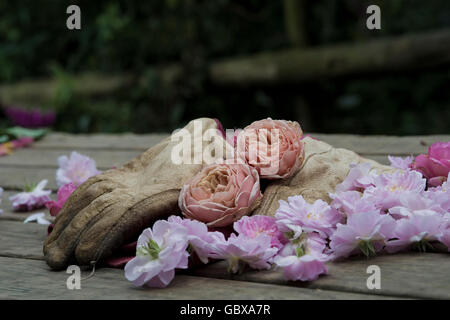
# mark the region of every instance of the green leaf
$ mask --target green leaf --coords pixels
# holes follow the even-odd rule
[[[37,140],[41,138],[46,134],[47,134],[49,130],[47,129],[30,129],[17,126],[15,127],[7,128],[4,132],[8,135],[15,137],[13,138],[27,137],[31,137],[35,140]]]

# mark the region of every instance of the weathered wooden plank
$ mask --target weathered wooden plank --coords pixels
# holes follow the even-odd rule
[[[170,134],[164,133],[143,134],[139,135],[131,133],[113,134],[71,134],[59,132],[52,132],[44,137],[42,140],[36,142],[33,147],[41,149],[60,149],[67,150],[76,149],[113,150],[145,150],[161,141]]]
[[[311,133],[312,136],[325,141],[337,147],[350,149],[358,153],[364,154],[393,155],[402,155],[417,154],[426,152],[428,146],[437,141],[450,141],[450,135],[407,136],[390,136],[374,135],[366,136],[346,134],[331,134]],[[35,148],[72,150],[73,149],[93,149],[98,150],[102,149],[113,150],[145,150],[154,145],[164,138],[169,134],[146,134],[138,135],[130,133],[122,134],[98,134],[86,135],[80,134],[76,135],[63,133],[50,133],[43,139],[34,145]]]
[[[450,271],[450,260],[448,254],[428,253],[405,253],[401,254],[379,256],[372,259],[356,258],[328,264],[329,275],[320,277],[317,281],[303,283],[299,282],[289,282],[283,279],[281,270],[261,271],[249,271],[237,276],[230,276],[226,270],[226,264],[222,262],[215,263],[202,268],[198,268],[191,271],[193,275],[243,281],[254,281],[259,283],[282,284],[288,284],[308,288],[375,294],[416,298],[450,299],[450,282],[448,278]],[[369,276],[366,269],[370,265],[379,266],[381,271],[381,289],[368,290],[366,283]]]
[[[76,151],[80,153],[88,156],[95,160],[99,169],[109,169],[113,167],[118,167],[126,163],[140,154],[142,151],[132,150],[87,150],[73,149],[69,151],[65,150],[44,150],[36,148],[26,148],[18,150],[9,156],[0,157],[0,166],[14,166],[18,167],[25,166],[41,168],[45,167],[50,168],[58,168],[58,157],[64,155],[69,156],[72,151]]]
[[[35,259],[43,259],[42,245],[44,240],[47,235],[47,225],[39,225],[35,223],[25,223],[17,221],[0,220],[0,256],[7,257],[13,257]]]
[[[23,149],[25,150],[20,150],[9,156],[0,157],[0,167],[16,167],[20,168],[25,167],[33,167],[39,170],[42,168],[58,168],[57,158],[62,155],[69,155],[71,152],[59,150],[48,150],[42,153],[42,150],[34,149]],[[142,151],[118,151],[116,150],[112,151],[102,150],[98,151],[90,150],[81,150],[74,150],[90,157],[96,161],[99,170],[106,170],[115,167],[119,167],[131,160],[140,154]],[[389,163],[388,159],[386,155],[368,154],[365,157],[387,164]]]
[[[313,133],[310,135],[328,143],[336,147],[349,149],[363,155],[415,155],[427,152],[429,146],[433,143],[439,141],[450,141],[450,135],[411,136],[391,136],[369,135],[365,136],[345,134],[327,134]]]
[[[25,183],[29,183],[38,182],[44,179],[48,179],[48,183],[45,189],[57,190],[56,179],[56,169],[54,168],[23,167],[0,166],[0,187],[6,190],[11,189],[18,190],[22,190],[25,184]]]
[[[233,300],[250,299],[293,299],[297,300],[316,299],[369,299],[380,298],[375,296],[321,290],[316,290],[284,286],[198,277],[183,275],[177,275],[172,283],[166,289],[136,288],[124,278],[123,270],[105,268],[97,270],[91,278],[81,281],[81,290],[68,290],[66,284],[69,273],[50,271],[43,261],[23,259],[0,257],[0,299],[119,299],[187,299],[191,300],[212,299],[222,300],[227,299]],[[87,276],[87,271],[82,277]]]

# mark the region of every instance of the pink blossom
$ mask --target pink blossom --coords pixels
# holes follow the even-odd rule
[[[172,216],[167,219],[169,223],[177,224],[186,228],[189,247],[197,256],[203,263],[207,263],[209,258],[214,254],[215,250],[215,244],[218,242],[224,242],[225,240],[224,235],[220,232],[209,232],[207,226],[202,222],[194,220],[188,219],[184,219],[178,216]]]
[[[441,227],[444,218],[440,215],[436,214],[434,215],[415,215],[408,218],[398,220],[396,226],[393,236],[398,239],[389,241],[387,244],[386,250],[391,253],[406,249],[416,244],[420,250],[424,251],[431,241],[437,241],[442,236]]]
[[[400,157],[398,157],[390,156],[389,154],[388,158],[392,167],[403,170],[409,170],[414,158],[413,156],[409,156],[404,158]]]
[[[430,199],[424,196],[423,194],[410,193],[405,195],[399,199],[399,205],[389,209],[389,214],[396,218],[400,218],[411,217],[415,215],[419,215],[426,216],[443,213],[443,209],[437,202]]]
[[[362,191],[366,188],[373,185],[373,180],[377,175],[375,171],[371,169],[370,163],[365,162],[358,164],[350,164],[350,170],[347,176],[341,183],[336,186],[336,192],[341,192],[354,190],[358,191]]]
[[[450,170],[450,141],[448,142],[437,142],[431,145],[428,150],[428,154],[422,154],[417,156],[415,160],[411,166],[412,169],[420,171],[424,176],[427,180],[428,186],[436,186],[440,185],[447,180]]]
[[[77,187],[91,177],[97,175],[101,173],[101,171],[97,170],[95,161],[87,156],[80,154],[77,152],[73,151],[69,157],[65,156],[60,156],[58,159],[59,168],[56,173],[56,177],[57,183],[59,187],[69,183],[73,183]]]
[[[331,237],[330,247],[333,252],[334,258],[345,257],[362,251],[365,255],[371,255],[382,249],[386,241],[392,238],[395,227],[395,221],[390,215],[382,215],[377,211],[370,211],[353,214],[347,218],[347,224],[337,224],[337,229]]]
[[[254,238],[262,234],[268,235],[271,239],[272,246],[281,249],[287,241],[284,237],[281,231],[279,231],[274,217],[259,215],[252,216],[246,216],[242,217],[239,221],[235,222],[233,226],[235,231],[240,235],[243,235],[250,238]]]
[[[276,212],[275,217],[277,220],[277,224],[282,232],[297,231],[297,236],[300,229],[293,230],[292,226],[301,227],[302,231],[311,232],[319,232],[323,237],[331,235],[334,230],[337,223],[342,219],[342,215],[335,209],[322,200],[317,200],[312,204],[307,203],[301,195],[289,197],[287,202],[280,200],[280,206]]]
[[[125,267],[125,277],[138,286],[146,285],[150,287],[165,287],[171,282],[174,277],[176,268],[186,269],[188,266],[188,259],[189,255],[187,251],[188,241],[187,232],[186,228],[175,223],[170,223],[164,220],[160,220],[155,222],[153,229],[149,228],[144,230],[138,240],[136,253],[136,257],[129,261]]]
[[[24,137],[26,136],[10,141],[13,147],[14,148],[16,149],[26,147],[30,145],[34,142],[34,139],[31,137]]]
[[[363,197],[361,193],[357,191],[346,191],[328,195],[332,200],[330,206],[335,209],[347,216],[349,216],[355,213],[373,211],[377,209],[374,202],[367,198]]]
[[[31,211],[35,209],[38,209],[43,207],[45,203],[51,200],[49,196],[51,194],[51,190],[44,190],[44,189],[48,182],[47,180],[42,180],[35,186],[26,187],[24,192],[22,192],[10,197],[9,199],[12,203],[13,209],[17,211]]]
[[[311,281],[317,279],[319,275],[329,273],[324,262],[329,258],[323,253],[326,246],[326,240],[321,237],[316,233],[312,233],[307,236],[306,240],[298,244],[287,244],[274,259],[274,263],[278,266],[283,268],[283,275],[287,280],[298,281]]]
[[[428,188],[428,189],[424,194],[425,197],[433,201],[434,203],[439,205],[444,212],[450,212],[450,172],[446,182],[441,185],[442,186]]]
[[[420,194],[424,192],[426,185],[426,181],[419,172],[413,171],[397,171],[393,173],[383,174],[375,177],[373,181],[374,185],[365,189],[363,196],[374,202],[380,210],[386,210],[394,206],[400,205],[400,198],[409,194]]]
[[[441,234],[439,238],[438,238],[440,242],[447,246],[449,253],[450,251],[450,213],[446,213],[443,217],[443,220],[440,227],[441,229]]]
[[[57,215],[62,208],[64,204],[67,200],[70,195],[74,192],[77,187],[72,183],[68,183],[59,188],[57,194],[57,201],[48,201],[44,204],[49,210],[50,211],[50,215],[55,216]]]
[[[235,273],[242,272],[244,267],[247,265],[254,269],[269,269],[274,256],[279,250],[271,245],[271,237],[264,234],[261,234],[254,238],[247,237],[241,234],[237,236],[233,233],[226,241],[215,243],[216,251],[213,257],[217,259],[222,259],[228,261],[228,271],[231,273]]]

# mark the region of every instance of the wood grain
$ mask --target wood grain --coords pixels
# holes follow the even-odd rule
[[[450,260],[448,254],[428,253],[412,253],[379,256],[372,259],[358,258],[349,259],[342,262],[328,263],[329,274],[321,277],[316,281],[304,283],[298,282],[289,282],[283,279],[281,270],[263,271],[249,271],[237,276],[230,276],[226,270],[226,263],[222,262],[215,263],[192,271],[193,275],[216,278],[229,279],[262,283],[293,285],[308,288],[364,293],[415,298],[450,299],[450,282],[448,278],[450,271]],[[366,281],[369,276],[366,272],[369,265],[378,265],[381,270],[381,290],[371,290],[367,288]]]
[[[361,154],[396,155],[402,155],[417,154],[426,152],[429,145],[438,141],[450,141],[450,135],[407,136],[391,136],[375,135],[367,136],[344,134],[332,134],[310,133],[312,136],[329,143],[336,147],[349,149]],[[122,134],[102,134],[84,135],[80,134],[76,135],[63,133],[50,133],[43,139],[35,143],[34,147],[40,149],[60,149],[64,150],[79,149],[110,150],[138,150],[143,151],[154,145],[170,134],[146,134],[138,135],[130,133]]]
[[[39,225],[35,223],[25,223],[17,221],[0,220],[0,256],[9,257],[15,257],[35,259],[43,259],[42,245],[47,233],[47,225]]]
[[[9,167],[35,167],[36,169],[47,168],[58,168],[58,157],[65,155],[66,156],[70,156],[71,151],[75,151],[90,157],[96,161],[97,168],[101,170],[109,169],[113,167],[118,167],[123,165],[140,154],[142,151],[130,150],[90,150],[92,149],[83,150],[76,148],[70,150],[44,150],[37,148],[26,148],[18,150],[9,156],[0,157],[0,166]]]
[[[81,281],[81,290],[68,290],[66,284],[67,279],[70,275],[63,271],[59,272],[50,271],[45,262],[41,261],[13,258],[0,257],[0,299],[84,299],[88,300],[111,299],[124,299],[128,300],[141,299],[157,300],[164,299],[187,299],[191,300],[214,299],[218,300],[269,299],[293,299],[297,300],[316,299],[378,299],[379,297],[367,295],[312,289],[237,281],[199,277],[184,275],[177,275],[174,280],[168,287],[163,289],[137,288],[125,279],[123,270],[105,268],[97,270],[93,277]],[[82,273],[82,278],[87,276],[90,272],[86,271]],[[381,297],[385,299],[392,299],[389,297]]]

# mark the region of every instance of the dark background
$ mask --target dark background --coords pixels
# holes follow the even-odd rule
[[[57,114],[53,130],[76,132],[145,132],[170,131],[197,117],[204,116],[219,118],[227,128],[244,126],[252,121],[267,117],[298,120],[307,132],[375,134],[448,134],[450,130],[450,69],[446,67],[340,78],[259,85],[217,85],[208,78],[208,67],[212,61],[264,52],[271,52],[292,47],[313,48],[342,43],[362,43],[376,39],[450,28],[450,0],[394,0],[378,1],[348,0],[304,0],[299,16],[302,36],[297,42],[288,34],[285,6],[288,1],[260,0],[247,1],[221,0],[210,1],[190,0],[139,1],[98,0],[94,1],[22,0],[8,1],[0,0],[0,85],[3,89],[0,102],[4,108],[11,105],[31,109],[51,110]],[[82,15],[82,30],[71,31],[66,28],[66,9],[69,4],[79,4]],[[369,4],[377,4],[381,7],[382,29],[370,31],[366,27],[366,9]],[[103,80],[94,79],[86,84],[91,90],[87,96],[74,90],[80,75],[87,73],[101,74]],[[181,74],[175,80],[165,81],[161,71],[175,63]],[[103,83],[109,79],[125,79],[125,73],[127,81],[114,89],[102,90]],[[31,80],[35,83],[30,90],[26,85],[20,94],[8,94],[18,85]],[[12,125],[10,121],[0,110],[0,126]],[[44,95],[49,78],[54,86],[50,94]],[[44,86],[36,91],[36,82]]]

